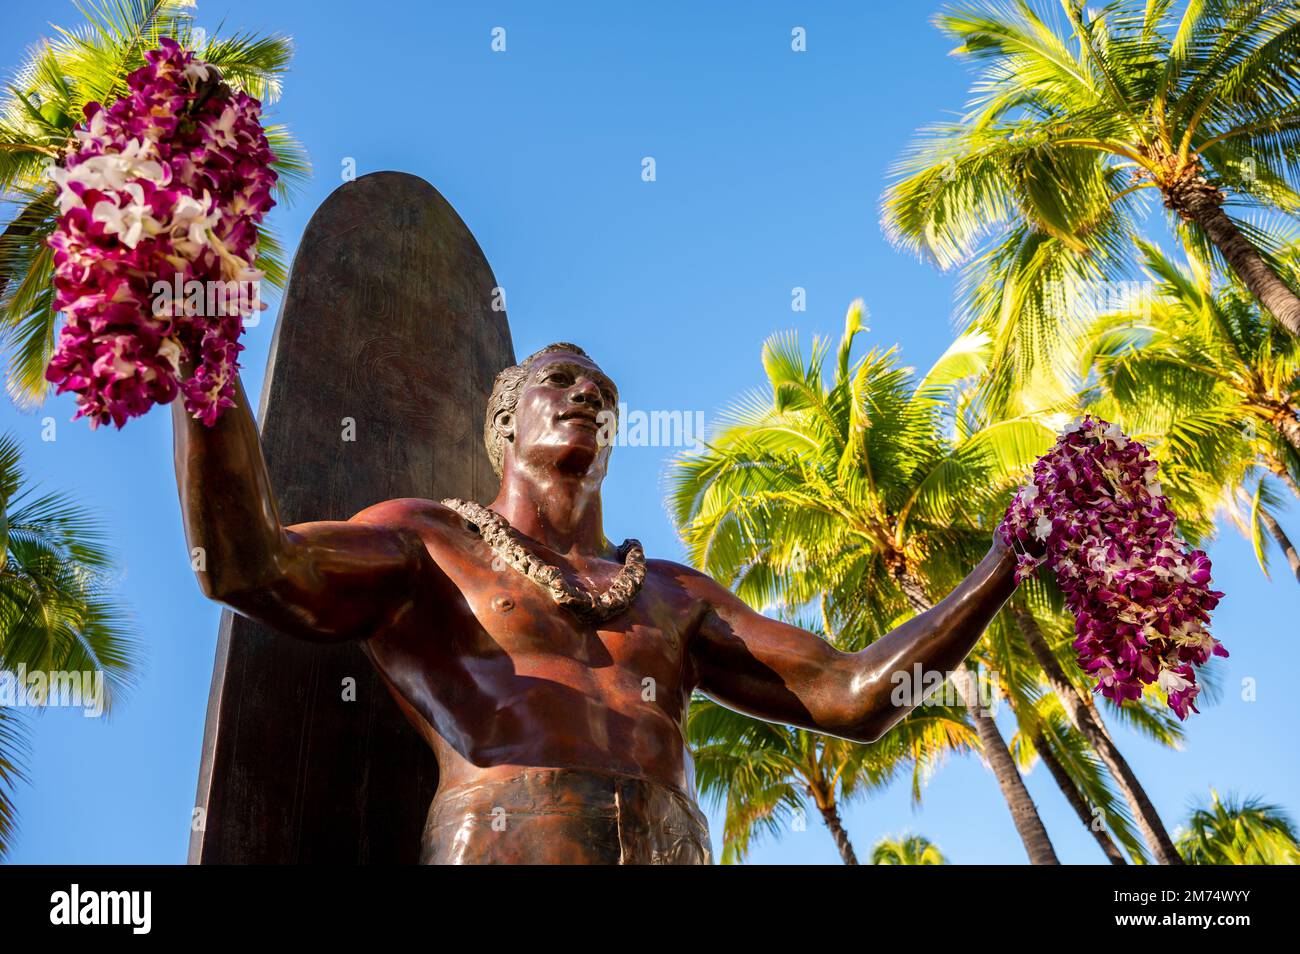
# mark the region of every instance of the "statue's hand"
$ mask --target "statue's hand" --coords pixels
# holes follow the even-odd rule
[[[1001,523],[993,531],[993,546],[995,550],[1011,553],[1024,553],[1036,559],[1041,559],[1046,555],[1047,549],[1044,541],[1035,536],[1033,532],[1027,532],[1023,538],[1016,536],[1009,545],[1003,538]],[[1031,489],[1030,485],[1020,488],[1019,494]]]
[[[207,78],[199,82],[193,108],[197,108],[213,95],[219,93],[224,97],[228,97],[232,93],[229,85],[224,79],[219,69],[209,63]]]
[[[1047,554],[1046,544],[1031,534],[1024,540],[1017,539],[1013,546],[1004,542],[1001,529],[994,529],[993,538],[993,550],[1000,553],[1004,553],[1009,556],[1013,555],[1018,551],[1024,552],[1039,560]]]

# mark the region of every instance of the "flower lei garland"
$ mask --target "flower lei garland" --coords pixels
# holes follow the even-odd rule
[[[1185,720],[1200,690],[1194,667],[1204,665],[1211,655],[1229,655],[1207,629],[1210,614],[1224,594],[1208,589],[1212,567],[1204,551],[1190,549],[1176,533],[1176,521],[1157,479],[1158,467],[1143,445],[1126,437],[1117,425],[1087,416],[1067,427],[1054,446],[1034,467],[1032,482],[1018,492],[998,529],[1004,541],[1017,549],[1017,581],[1025,579],[1042,563],[1053,570],[1077,623],[1075,645],[1083,669],[1098,680],[1094,690],[1117,702],[1139,698],[1145,685],[1156,683],[1179,718]],[[1022,550],[1031,538],[1043,554],[1037,557]]]
[[[262,307],[255,292],[262,274],[253,268],[260,221],[273,205],[274,157],[260,123],[260,101],[221,83],[219,73],[170,39],[161,39],[159,48],[145,53],[146,65],[127,77],[128,92],[107,108],[92,102],[62,164],[51,171],[58,190],[58,222],[49,242],[55,256],[54,306],[67,317],[45,378],[77,396],[78,417],[88,417],[93,427],[111,421],[119,428],[130,418],[182,395],[187,411],[210,427],[232,402],[244,319]],[[182,381],[182,361],[193,365],[193,375]],[[154,291],[159,281],[167,284],[169,294]]]
[[[632,605],[643,585],[648,571],[641,542],[628,538],[617,549],[623,564],[616,577],[603,592],[597,592],[569,583],[558,568],[539,557],[523,541],[520,534],[502,516],[482,505],[456,498],[446,498],[441,503],[460,515],[489,546],[495,558],[510,566],[548,592],[556,604],[564,607],[584,621],[600,623],[619,615]]]

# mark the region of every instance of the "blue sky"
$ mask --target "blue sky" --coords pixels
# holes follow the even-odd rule
[[[879,232],[877,204],[888,168],[915,128],[962,107],[969,77],[930,22],[931,2],[794,4],[570,4],[253,2],[199,0],[200,26],[292,34],[298,53],[273,117],[288,122],[312,155],[316,176],[295,204],[272,215],[289,248],[294,248],[310,213],[339,183],[344,160],[353,158],[359,174],[392,168],[423,176],[444,194],[475,233],[507,293],[516,353],[523,355],[555,339],[579,342],[612,374],[630,408],[716,411],[761,378],[758,349],[771,332],[796,327],[806,345],[814,333],[838,335],[847,303],[863,296],[870,312],[871,343],[899,344],[909,365],[926,367],[950,341],[953,278],[892,249]],[[169,414],[157,411],[115,433],[71,422],[72,401],[56,398],[34,415],[0,406],[0,428],[21,440],[28,474],[46,487],[71,492],[102,515],[122,556],[122,594],[134,613],[148,660],[139,685],[106,721],[52,709],[35,720],[29,784],[17,792],[21,828],[10,859],[15,862],[180,862],[184,861],[219,611],[201,597],[189,570],[172,474]],[[1171,828],[1211,788],[1260,795],[1300,816],[1295,740],[1300,708],[1284,660],[1295,657],[1300,591],[1279,559],[1272,584],[1260,574],[1249,547],[1229,529],[1211,549],[1217,587],[1227,592],[1214,628],[1233,656],[1221,666],[1222,700],[1191,720],[1183,752],[1167,751],[1116,729],[1122,748]],[[905,781],[846,810],[846,828],[862,855],[884,834],[923,832],[956,863],[1024,863],[1024,853],[991,773],[974,757],[948,760],[913,807]],[[607,533],[613,539],[638,536],[652,557],[682,557],[662,503],[666,448],[622,447],[615,454],[606,489]],[[1103,857],[1040,765],[1027,780],[1063,861],[1100,864]],[[79,22],[71,2],[8,4],[0,60],[7,67],[53,23]],[[757,847],[754,862],[837,863],[834,844],[813,813],[806,828]],[[257,400],[273,325],[268,319],[246,336],[245,382]],[[791,29],[807,31],[807,53],[791,52]],[[492,28],[505,27],[507,52],[490,51]],[[793,287],[807,289],[807,312],[791,311]],[[42,418],[57,420],[57,440],[41,441]],[[646,156],[656,159],[656,182],[640,178]],[[1256,680],[1256,701],[1242,700],[1242,679]],[[1291,510],[1288,526],[1300,536],[1300,512]]]

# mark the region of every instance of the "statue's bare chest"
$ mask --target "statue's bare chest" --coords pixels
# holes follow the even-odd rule
[[[547,590],[509,566],[494,565],[490,549],[455,539],[430,541],[429,551],[436,569],[419,601],[393,630],[369,642],[370,654],[392,686],[446,744],[445,757],[452,749],[475,766],[504,764],[597,766],[685,782],[683,726],[695,680],[688,649],[697,613],[694,603],[671,577],[651,569],[630,608],[601,623],[586,622],[554,601]],[[576,575],[582,585],[604,586],[619,565],[609,562]]]
[[[466,692],[510,699],[522,693],[533,697],[554,688],[580,691],[594,701],[606,700],[616,706],[628,692],[689,694],[688,635],[693,623],[691,601],[652,571],[629,609],[604,622],[589,623],[555,602],[546,589],[499,560],[484,546],[458,541],[433,541],[428,547],[440,574],[426,597],[392,637],[379,641],[397,651],[382,653],[409,678],[421,677],[434,692],[445,690],[453,700]],[[565,565],[570,579],[597,590],[607,585],[618,572],[618,564],[601,561],[578,569]]]
[[[604,622],[584,621],[570,610],[557,604],[545,588],[486,553],[463,554],[449,575],[463,599],[454,609],[455,651],[472,657],[505,654],[519,661],[568,661],[588,668],[630,667],[638,671],[680,665],[685,646],[684,633],[689,621],[683,607],[676,604],[652,575],[627,610]],[[616,564],[564,568],[569,579],[597,592],[609,585],[617,573]]]

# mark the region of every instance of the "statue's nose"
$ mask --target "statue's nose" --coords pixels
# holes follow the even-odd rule
[[[599,389],[593,381],[582,379],[570,390],[569,397],[573,403],[586,403],[596,405],[601,404],[601,397]]]

